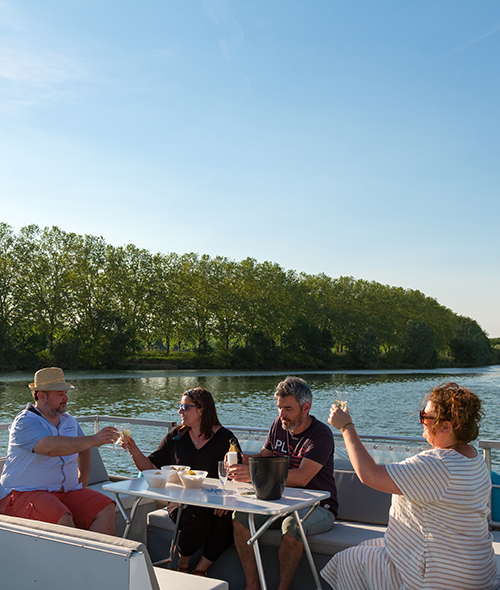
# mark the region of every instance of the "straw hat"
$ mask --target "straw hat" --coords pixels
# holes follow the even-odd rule
[[[55,367],[41,369],[34,374],[34,383],[29,384],[29,388],[33,391],[62,391],[75,388],[74,386],[66,383],[62,369]]]

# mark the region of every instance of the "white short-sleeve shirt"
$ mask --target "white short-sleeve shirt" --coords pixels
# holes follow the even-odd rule
[[[430,449],[399,463],[386,465],[387,471],[401,491],[403,495],[393,495],[389,524],[385,538],[386,549],[409,589],[429,590],[470,588],[485,589],[496,588],[496,564],[487,519],[489,512],[488,503],[491,481],[484,459],[478,454],[473,458],[468,458],[452,449]]]
[[[83,431],[75,418],[66,413],[61,415],[58,428],[44,417],[33,405],[29,404],[15,419],[9,428],[9,443],[7,457],[0,480],[0,499],[8,495],[12,490],[23,491],[43,490],[52,491],[69,491],[80,489],[82,485],[78,480],[78,454],[56,457],[50,457],[36,453],[33,449],[40,440],[47,436],[83,436]]]

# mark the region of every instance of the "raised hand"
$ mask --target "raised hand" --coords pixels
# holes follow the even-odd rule
[[[94,436],[96,442],[96,446],[101,446],[105,444],[114,444],[116,440],[120,437],[120,433],[118,429],[112,426],[108,426],[103,428],[97,432]]]

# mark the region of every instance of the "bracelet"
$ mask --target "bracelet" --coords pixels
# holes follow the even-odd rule
[[[347,426],[352,425],[354,426],[353,422],[349,422],[347,423],[342,427],[340,429],[341,432],[344,432],[347,427]]]

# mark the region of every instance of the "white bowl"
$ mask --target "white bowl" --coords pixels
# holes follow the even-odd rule
[[[164,487],[166,484],[170,475],[170,472],[166,472],[159,469],[149,469],[142,472],[149,486],[155,488]]]
[[[183,471],[178,473],[180,479],[182,483],[185,488],[200,488],[208,474],[208,471],[195,470],[193,474]]]
[[[167,465],[161,467],[162,471],[168,472],[169,475],[168,482],[173,483],[181,483],[178,473],[186,471],[189,471],[190,467],[182,465]]]

